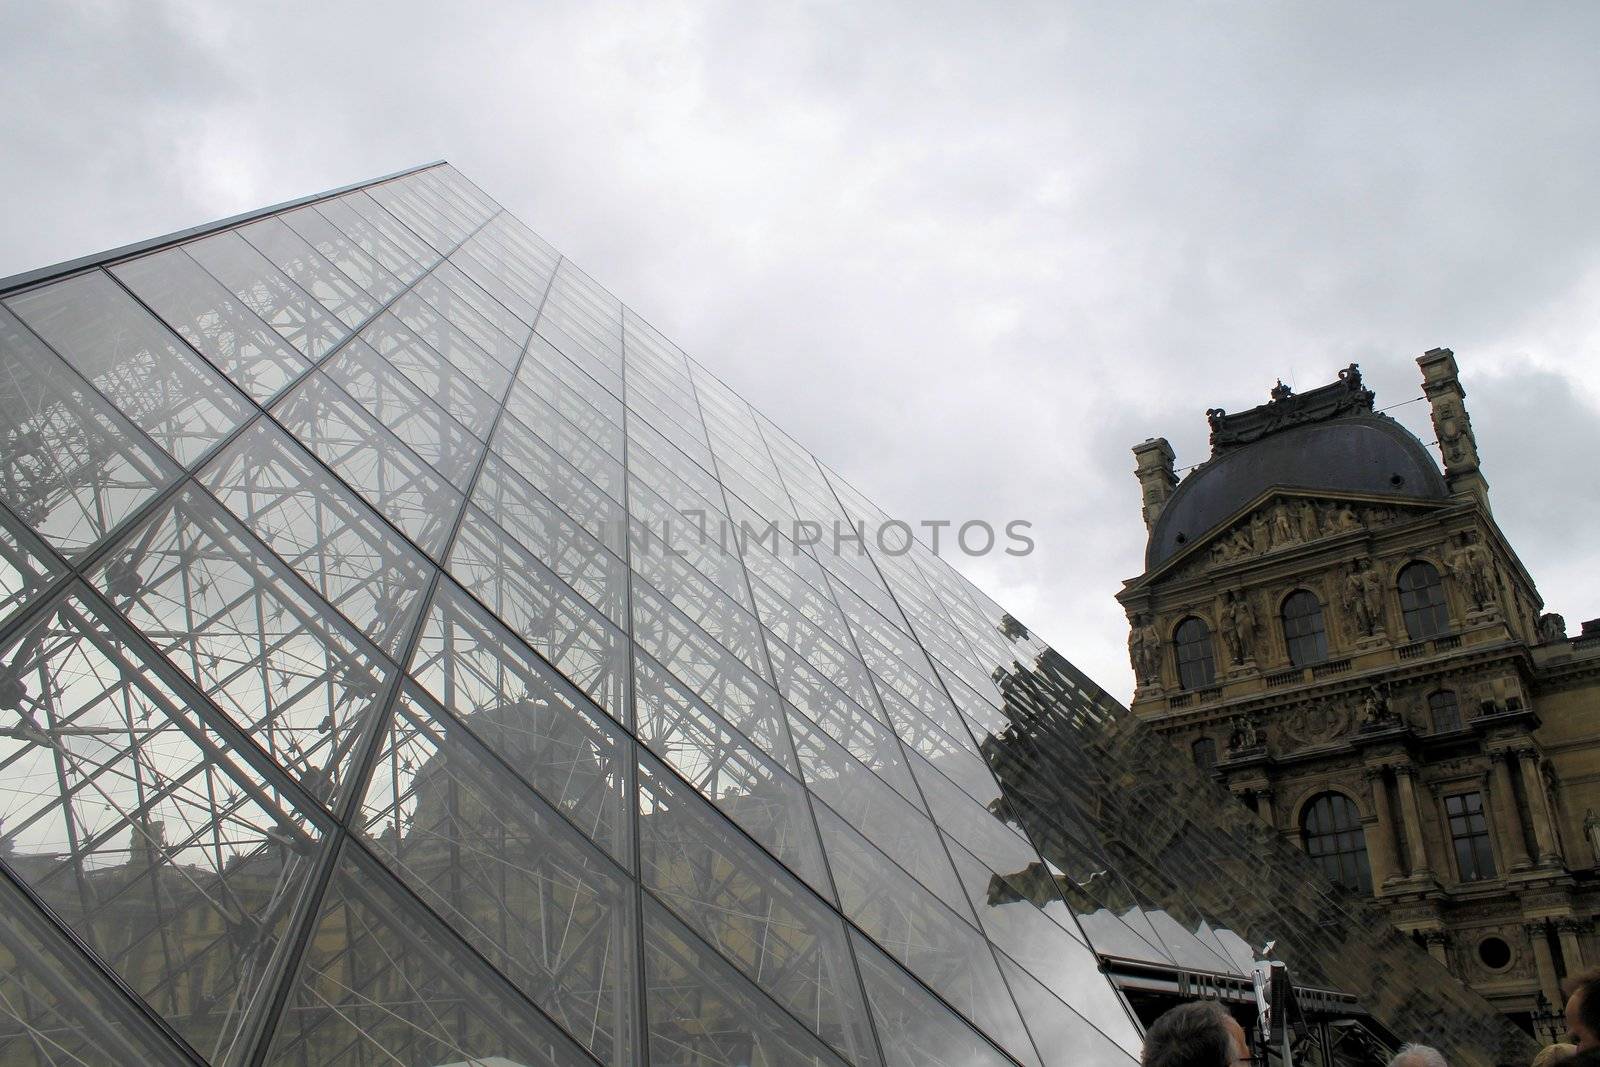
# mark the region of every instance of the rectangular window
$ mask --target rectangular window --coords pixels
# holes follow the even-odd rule
[[[1481,793],[1473,792],[1446,797],[1445,801],[1453,845],[1460,877],[1463,882],[1482,880],[1495,877],[1496,873],[1483,806]]]

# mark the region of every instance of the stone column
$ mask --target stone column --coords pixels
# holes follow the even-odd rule
[[[1552,1005],[1563,1005],[1565,1001],[1561,994],[1553,957],[1545,931],[1545,920],[1524,922],[1524,929],[1531,941],[1541,990]]]
[[[1511,871],[1527,870],[1531,865],[1506,754],[1502,752],[1490,752],[1490,759],[1493,775],[1493,796],[1494,812],[1499,823],[1505,854]]]
[[[1540,866],[1562,866],[1562,860],[1555,836],[1553,821],[1547,794],[1545,790],[1537,752],[1531,748],[1518,749],[1515,754],[1521,766],[1524,788],[1528,798]]]
[[[1414,878],[1432,877],[1432,870],[1428,860],[1425,839],[1423,835],[1421,811],[1414,784],[1416,769],[1406,763],[1393,767],[1399,789],[1402,815],[1410,848],[1410,876]]]
[[[1363,778],[1369,783],[1375,814],[1375,826],[1376,848],[1368,848],[1373,870],[1375,891],[1379,890],[1385,883],[1401,876],[1402,872],[1398,855],[1398,845],[1393,812],[1385,780],[1385,767],[1370,767],[1363,770]]]
[[[1556,928],[1566,973],[1570,976],[1584,970],[1584,963],[1579,936],[1589,930],[1589,922],[1575,917],[1564,917],[1556,921]]]
[[[1274,791],[1268,787],[1255,790],[1257,802],[1257,812],[1259,817],[1275,830],[1277,829],[1277,822],[1274,804]]]
[[[1179,484],[1174,468],[1175,454],[1165,438],[1153,438],[1133,447],[1132,451],[1136,458],[1136,476],[1140,483],[1143,502],[1142,514],[1148,530],[1152,529],[1165,505]]]
[[[1456,496],[1474,498],[1488,511],[1488,484],[1479,467],[1478,451],[1464,402],[1466,394],[1459,381],[1453,353],[1448,349],[1432,349],[1417,360],[1424,376],[1424,392],[1430,402],[1433,422],[1444,461],[1447,485]]]

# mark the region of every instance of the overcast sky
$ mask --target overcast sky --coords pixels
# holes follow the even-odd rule
[[[418,4],[0,3],[0,276],[444,157],[885,507],[903,517],[1032,521],[1036,552],[953,562],[1124,701],[1132,688],[1117,588],[1140,571],[1145,540],[1130,445],[1166,435],[1184,466],[1207,457],[1205,409],[1259,404],[1276,378],[1310,389],[1357,360],[1382,407],[1421,396],[1415,356],[1436,345],[1456,350],[1496,515],[1554,610],[1577,622],[1600,615],[1600,482],[1595,433],[1600,404],[1600,6],[1589,4],[992,4],[886,3]],[[1392,412],[1430,442],[1425,403]]]

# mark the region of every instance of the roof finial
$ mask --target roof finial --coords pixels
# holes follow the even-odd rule
[[[1272,401],[1282,401],[1293,395],[1293,389],[1282,382],[1281,378],[1279,378],[1275,387],[1271,390],[1270,394]]]

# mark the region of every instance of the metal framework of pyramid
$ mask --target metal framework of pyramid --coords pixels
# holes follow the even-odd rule
[[[1487,1050],[1522,1049],[1489,1009],[1255,822],[1019,623],[923,546],[879,539],[886,515],[446,164],[433,165],[0,283],[0,1064],[455,1065],[605,1064],[1111,1067],[1136,1060],[1140,1028],[1109,974],[1116,959],[1234,975],[1250,965],[1248,945],[1276,938],[1301,979],[1353,992],[1394,1031]]]

